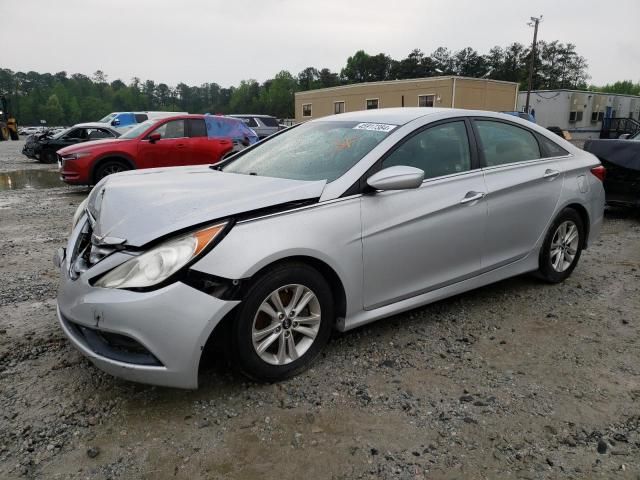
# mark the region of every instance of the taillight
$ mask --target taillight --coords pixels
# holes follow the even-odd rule
[[[606,176],[606,170],[604,166],[600,165],[597,166],[592,168],[591,171],[592,174],[601,181],[604,181]]]

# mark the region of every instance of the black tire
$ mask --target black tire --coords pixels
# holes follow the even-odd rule
[[[547,233],[540,252],[538,276],[549,283],[560,283],[570,276],[579,261],[585,242],[585,227],[581,216],[573,208],[565,208],[557,217],[551,225]],[[574,224],[578,234],[578,240],[575,255],[568,266],[564,267],[559,267],[561,271],[553,265],[558,261],[558,255],[565,255],[563,254],[554,255],[552,252],[552,244],[562,224],[569,225]],[[560,262],[564,262],[565,257],[563,256]],[[572,250],[566,247],[570,254]]]
[[[315,269],[303,263],[294,262],[279,265],[256,278],[248,289],[245,299],[238,307],[231,330],[230,351],[235,365],[245,376],[258,381],[274,382],[289,378],[307,369],[323,348],[329,339],[335,319],[333,300],[331,290],[323,276]],[[264,301],[276,290],[294,284],[308,288],[315,296],[320,309],[320,320],[318,332],[307,350],[295,360],[287,359],[288,363],[277,365],[269,363],[258,355],[252,339],[254,320],[258,321],[259,309]],[[294,326],[280,327],[283,335],[288,333],[295,340],[295,336],[304,337],[294,330]],[[278,339],[270,348],[278,349]],[[269,320],[273,326],[279,321]]]
[[[103,162],[99,165],[95,171],[94,176],[94,184],[97,183],[105,177],[112,174],[130,170],[130,166],[124,161],[116,159],[108,160]]]
[[[40,154],[39,160],[41,163],[45,163],[50,164],[54,163],[57,161],[57,157],[56,153],[50,150],[46,150]]]

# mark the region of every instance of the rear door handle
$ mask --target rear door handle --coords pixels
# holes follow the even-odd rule
[[[544,178],[553,179],[557,177],[560,173],[561,172],[557,170],[547,169],[544,174],[543,177]]]
[[[470,191],[465,196],[459,203],[464,204],[476,201],[481,199],[486,195],[484,192],[480,192]]]

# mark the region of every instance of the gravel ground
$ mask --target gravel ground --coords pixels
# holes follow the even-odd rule
[[[73,211],[87,193],[85,189],[51,185],[50,167],[20,156],[21,142],[0,142],[0,189],[9,182],[2,172],[32,170],[47,178],[47,189],[27,188],[0,192],[0,478],[139,479],[209,479],[290,478],[347,479],[640,478],[640,214],[622,210],[608,212],[601,239],[585,252],[571,279],[552,287],[525,275],[381,321],[344,335],[336,335],[312,370],[281,384],[257,385],[235,375],[219,359],[203,372],[199,391],[184,391],[131,384],[98,371],[69,345],[57,324],[54,299],[58,277],[51,261],[53,251],[65,241]]]

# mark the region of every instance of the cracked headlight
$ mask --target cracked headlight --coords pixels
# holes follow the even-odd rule
[[[94,285],[98,287],[124,289],[152,287],[163,282],[200,254],[224,229],[227,223],[221,223],[163,243],[140,255],[125,262],[97,280]]]

